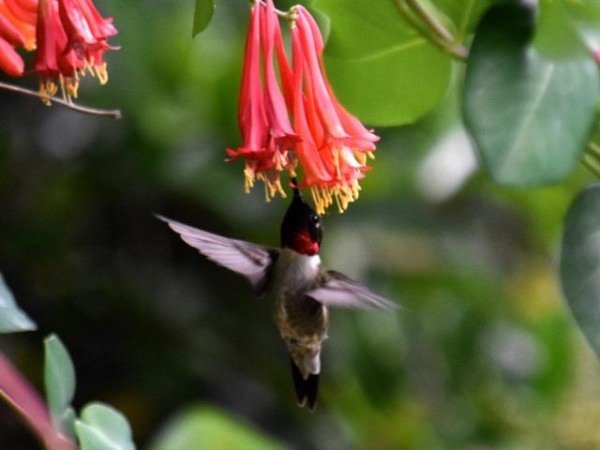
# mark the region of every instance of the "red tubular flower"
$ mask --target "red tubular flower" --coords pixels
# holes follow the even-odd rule
[[[38,73],[40,81],[40,92],[49,104],[49,97],[55,95],[60,85],[65,97],[69,99],[77,96],[79,77],[86,69],[103,84],[107,81],[106,65],[103,61],[103,54],[106,50],[115,49],[107,44],[107,39],[117,33],[110,18],[102,18],[90,0],[0,0],[0,70],[12,76],[22,76],[24,72],[24,62],[14,48],[22,47],[29,51],[37,49],[34,65],[34,70]]]
[[[305,105],[307,101],[303,93],[303,58],[298,36],[298,30],[296,26],[292,30],[293,80],[293,112],[295,128],[301,138],[301,142],[296,147],[296,154],[303,171],[303,179],[301,185],[305,187],[311,187],[314,202],[320,214],[330,204],[328,196],[322,194],[323,190],[318,186],[329,186],[334,180],[324,163],[321,157],[307,118],[307,113]],[[313,110],[313,105],[307,104],[309,110]],[[319,139],[318,129],[314,134]],[[312,123],[313,129],[316,124]]]
[[[24,63],[21,57],[15,50],[13,46],[3,38],[0,35],[0,70],[11,76],[17,77],[22,75],[24,70]]]
[[[275,32],[275,47],[276,57],[279,69],[281,82],[282,84],[285,101],[288,109],[292,111],[294,102],[294,93],[293,74],[286,54],[280,27],[276,25]]]
[[[23,22],[32,24],[36,22],[37,8],[37,0],[3,0],[7,7],[15,17],[19,20]]]
[[[39,0],[36,34],[38,45],[34,67],[40,78],[40,93],[46,96],[52,96],[57,93],[59,83],[66,89],[67,95],[76,97],[79,79],[76,71],[83,67],[83,63],[67,45],[68,41],[65,31],[60,21],[58,10],[58,4],[52,0]]]
[[[0,70],[11,76],[18,77],[23,75],[24,71],[24,61],[15,49],[18,47],[23,47],[30,49],[35,48],[35,28],[21,18],[28,17],[28,0],[23,0],[23,4],[18,3],[17,0],[0,0]]]
[[[320,179],[304,178],[302,185],[311,188],[317,211],[322,212],[335,200],[340,212],[346,209],[349,203],[357,199],[360,188],[358,181],[364,177],[364,171],[371,169],[366,164],[367,157],[371,157],[378,137],[364,127],[357,118],[344,109],[335,96],[326,78],[322,59],[323,41],[319,30],[313,18],[305,8],[299,6],[295,8],[298,14],[297,27],[292,38],[296,43],[298,58],[303,58],[303,68],[305,72],[305,99],[307,119],[312,137],[317,147],[320,158],[329,175]],[[302,133],[301,138],[306,139]]]
[[[336,98],[326,78],[322,56],[324,45],[321,34],[314,20],[305,8],[297,5],[287,17],[295,21],[292,30],[293,71],[289,65],[273,0],[265,0],[264,4],[257,0],[253,7],[246,43],[238,119],[243,141],[242,146],[236,150],[227,149],[232,161],[243,155],[246,163],[245,174],[247,192],[257,179],[264,181],[267,189],[267,201],[277,193],[285,197],[280,180],[280,173],[285,170],[295,176],[296,163],[300,165],[303,177],[300,186],[310,188],[317,211],[321,213],[335,201],[340,211],[345,210],[350,202],[356,200],[360,188],[358,182],[370,167],[366,165],[367,158],[371,157],[378,137],[364,127],[361,122],[344,108]],[[274,58],[277,62],[283,94],[276,75]],[[262,47],[262,72],[260,54],[261,43]],[[293,127],[288,113],[293,116]]]
[[[276,35],[281,35],[279,24],[272,0],[267,0],[266,7],[263,11],[263,52],[265,87],[265,107],[271,135],[275,140],[275,146],[279,148],[282,153],[291,148],[299,141],[298,137],[292,128],[286,108],[285,101],[278,84],[275,73],[273,60],[275,40]]]
[[[5,17],[0,15],[0,69],[11,76],[22,76],[24,69],[24,63],[19,54],[15,51],[15,47],[24,45],[25,39],[22,33]]]
[[[6,42],[14,47],[20,46],[24,46],[25,42],[25,37],[17,27],[10,21],[4,16],[0,15],[0,38],[5,40]]]
[[[254,185],[255,179],[265,182],[267,200],[278,194],[285,196],[280,180],[280,173],[285,170],[293,171],[293,163],[288,156],[288,152],[300,141],[291,125],[287,111],[284,97],[279,87],[273,61],[276,36],[281,34],[275,10],[272,1],[268,1],[265,9],[258,3],[253,6],[251,13],[251,20],[246,41],[238,120],[243,142],[241,147],[236,150],[227,149],[233,161],[243,155],[246,161],[245,176],[246,192]],[[261,78],[261,43],[264,66],[264,90]]]
[[[117,33],[111,18],[103,18],[90,0],[0,0],[0,69],[11,75],[19,76],[23,74],[23,62],[14,47],[22,47],[28,50],[37,50],[33,69],[38,73],[40,80],[40,91],[46,99],[55,94],[60,86],[66,99],[77,96],[79,76],[87,71],[98,78],[101,84],[107,83],[106,63],[102,60],[105,50],[116,49],[108,45],[107,39]]]
[[[19,34],[18,42],[13,42],[9,39],[7,40],[16,47],[23,47],[29,51],[35,49],[35,29],[37,13],[37,0],[0,0],[0,17],[10,24]]]
[[[78,58],[83,61],[84,65],[92,75],[97,75],[101,84],[106,83],[108,78],[106,65],[103,61],[103,54],[106,50],[115,49],[107,44],[107,39],[118,32],[112,24],[112,18],[102,18],[97,10],[90,0],[58,0],[60,17],[69,41],[68,47],[74,50]]]
[[[260,5],[254,5],[251,12],[251,20],[246,38],[238,114],[238,123],[242,136],[242,146],[236,150],[226,149],[231,157],[229,161],[233,161],[243,155],[246,161],[245,176],[245,188],[247,193],[253,187],[257,172],[264,168],[264,164],[261,164],[261,160],[268,160],[267,138],[268,132],[267,122],[260,76]]]

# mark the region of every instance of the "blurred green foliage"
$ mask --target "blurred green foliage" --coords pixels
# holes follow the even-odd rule
[[[192,448],[208,448],[216,450],[228,450],[234,448],[242,448],[248,450],[282,450],[289,447],[280,445],[263,435],[244,425],[240,420],[230,417],[220,410],[203,406],[195,406],[186,410],[165,427],[155,443],[151,446],[151,450],[170,450]]]
[[[239,448],[370,449],[587,449],[600,447],[599,362],[581,338],[560,294],[555,271],[563,218],[571,200],[592,178],[580,168],[559,186],[526,190],[499,187],[479,168],[460,119],[458,95],[461,67],[454,63],[450,90],[439,106],[411,126],[376,130],[382,138],[359,200],[343,215],[326,215],[323,259],[327,264],[367,283],[372,289],[405,305],[399,313],[334,311],[324,357],[320,403],[314,415],[296,408],[285,349],[271,320],[269,306],[254,300],[246,284],[198,255],[152,216],[156,212],[221,234],[275,245],[287,201],[277,199],[265,205],[260,187],[245,196],[241,163],[226,164],[224,148],[239,144],[236,104],[248,8],[246,2],[218,2],[213,20],[201,35],[191,40],[194,2],[97,0],[101,12],[115,17],[121,51],[108,54],[110,81],[105,87],[83,80],[79,102],[124,111],[120,122],[85,116],[54,106],[49,109],[31,99],[0,92],[0,267],[21,308],[37,322],[39,332],[0,338],[0,346],[38,387],[42,387],[40,339],[52,331],[59,334],[72,355],[77,375],[76,410],[93,398],[113,405],[128,417],[138,447],[158,449],[205,448],[199,437],[218,440],[230,436]],[[0,448],[39,449],[9,408],[0,404]]]
[[[598,93],[598,74],[597,63],[587,52],[583,55],[571,56],[569,60],[547,58],[531,45],[531,37],[535,30],[534,11],[519,5],[498,6],[487,13],[482,20],[470,51],[470,57],[465,80],[465,119],[474,138],[478,143],[483,162],[496,181],[506,185],[529,187],[560,181],[571,172],[580,159],[596,119],[595,115]],[[563,44],[568,39],[561,35]]]

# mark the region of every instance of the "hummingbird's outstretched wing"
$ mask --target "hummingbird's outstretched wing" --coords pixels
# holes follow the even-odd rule
[[[278,250],[244,241],[232,239],[198,229],[158,215],[156,217],[167,223],[172,230],[179,234],[183,241],[196,249],[210,260],[247,278],[251,284],[256,294],[261,294],[264,289],[268,271],[278,254]]]
[[[370,291],[367,287],[339,272],[330,270],[327,273],[326,281],[319,287],[306,293],[306,295],[322,304],[327,306],[347,308],[372,308],[395,309],[400,306]]]

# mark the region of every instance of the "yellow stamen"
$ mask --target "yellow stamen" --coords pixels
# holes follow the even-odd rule
[[[313,201],[316,210],[318,214],[324,214],[327,208],[335,203],[339,213],[343,213],[348,208],[349,204],[357,200],[359,196],[360,186],[357,181],[354,181],[352,185],[339,184],[329,187],[311,186],[310,188]]]
[[[287,151],[281,152],[281,153],[276,151],[273,157],[273,158],[275,165],[275,169],[280,172],[284,170],[284,169],[289,163],[287,156]]]
[[[264,173],[256,173],[256,178],[264,183],[265,187],[265,201],[268,202],[278,194],[283,198],[286,198],[286,194],[281,185],[281,181],[278,176],[275,180],[269,178],[268,174]]]
[[[338,179],[341,178],[340,172],[339,161],[339,149],[337,148],[333,148],[331,149],[334,162],[334,164],[336,171],[336,175]]]
[[[244,170],[245,184],[245,185],[244,189],[246,194],[248,194],[253,186],[254,186],[255,180],[255,174],[254,170],[247,166]]]
[[[49,79],[44,80],[40,80],[39,90],[41,97],[41,101],[47,106],[51,105],[50,97],[54,96],[58,92],[58,87],[56,83]]]
[[[326,210],[333,202],[332,193],[330,189],[317,186],[311,186],[311,192],[313,200],[316,210],[318,214],[324,214]]]
[[[102,65],[98,66],[94,66],[95,70],[95,72],[98,78],[101,85],[107,84],[108,80],[108,76],[107,65],[105,61]]]
[[[61,76],[61,86],[66,87],[66,97],[70,102],[73,98],[77,98],[78,94],[79,80],[79,76],[75,72],[72,78],[64,79]],[[65,90],[63,88],[63,93]]]
[[[264,193],[265,197],[265,202],[268,203],[269,203],[271,199],[270,195],[270,191],[269,186],[267,181],[265,181],[263,174],[260,174],[256,177],[259,179],[263,178]]]
[[[296,168],[298,163],[299,162],[295,161],[287,167],[288,173],[290,178],[295,178],[297,177]]]

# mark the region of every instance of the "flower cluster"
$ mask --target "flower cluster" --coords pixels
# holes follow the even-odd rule
[[[25,73],[25,65],[17,49],[22,48],[28,51],[36,51],[33,70],[38,73],[40,81],[40,92],[45,98],[55,95],[60,86],[65,97],[69,99],[77,96],[79,77],[87,72],[93,76],[97,76],[101,84],[107,83],[106,63],[102,60],[105,50],[116,49],[107,45],[107,39],[118,32],[112,24],[112,18],[103,18],[97,10],[91,0],[0,0],[0,69],[10,76],[19,77]]]
[[[296,169],[300,166],[302,173],[301,187],[310,188],[317,212],[322,213],[335,202],[340,212],[345,210],[349,203],[357,199],[359,191],[359,181],[370,167],[366,165],[367,158],[372,157],[378,138],[340,104],[326,78],[323,60],[324,41],[318,27],[310,13],[302,6],[296,5],[286,15],[276,10],[272,0],[256,1],[251,9],[251,18],[246,40],[238,119],[243,143],[238,149],[227,149],[231,161],[244,157],[246,192],[259,180],[265,183],[267,201],[278,194],[285,196],[281,183],[281,172],[288,172],[292,178],[297,176]],[[291,65],[287,55],[279,23],[280,15],[291,21]]]

